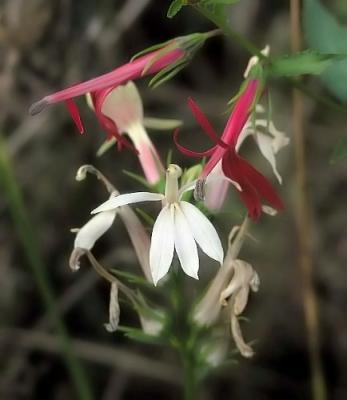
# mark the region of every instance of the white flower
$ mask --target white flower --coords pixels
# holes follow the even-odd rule
[[[70,257],[69,265],[73,271],[78,270],[80,266],[80,258],[85,252],[90,250],[94,247],[95,243],[112,225],[115,219],[116,215],[116,210],[110,210],[96,215],[92,218],[81,228],[77,232],[74,243],[74,249]],[[111,198],[114,196],[112,194]]]
[[[198,279],[199,260],[196,242],[206,255],[222,264],[223,260],[223,249],[218,235],[214,227],[201,211],[191,204],[181,200],[182,194],[187,190],[191,189],[191,184],[178,190],[178,180],[182,173],[181,168],[176,165],[172,164],[168,167],[166,174],[166,184],[165,195],[156,193],[142,192],[120,195],[107,201],[91,212],[94,213],[110,211],[127,204],[148,201],[162,201],[163,206],[154,224],[151,240],[150,253],[150,267],[155,286],[159,280],[167,274],[173,260],[174,250],[176,250],[181,266],[185,273],[193,278]]]

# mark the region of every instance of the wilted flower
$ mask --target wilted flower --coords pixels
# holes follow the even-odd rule
[[[109,322],[104,325],[106,330],[109,332],[114,332],[117,330],[119,322],[120,312],[120,308],[118,298],[118,283],[116,282],[112,282],[111,285],[110,293],[109,310]]]
[[[232,230],[229,236],[229,244],[227,253],[222,266],[218,271],[216,275],[205,294],[196,306],[193,313],[193,319],[199,326],[212,327],[218,327],[218,322],[221,318],[222,314],[230,321],[232,334],[235,342],[242,355],[246,357],[253,355],[253,350],[244,341],[237,317],[243,312],[247,304],[250,290],[257,291],[259,287],[259,279],[258,275],[251,265],[241,260],[235,258],[238,253],[247,231],[247,219],[240,228]]]
[[[196,242],[203,252],[213,259],[221,263],[223,260],[223,249],[220,240],[216,231],[212,224],[198,208],[187,202],[180,199],[186,188],[178,189],[178,180],[181,175],[181,169],[177,165],[171,164],[168,168],[166,174],[166,182],[165,195],[157,193],[145,192],[140,192],[120,195],[107,201],[93,211],[95,213],[113,210],[124,205],[134,203],[148,201],[162,201],[163,207],[156,220],[154,225],[151,239],[150,254],[150,266],[154,283],[155,284],[166,275],[171,265],[175,249],[184,272],[188,275],[194,278],[198,279],[199,260]]]

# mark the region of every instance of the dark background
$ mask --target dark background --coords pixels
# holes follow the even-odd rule
[[[108,317],[108,287],[86,266],[73,275],[68,267],[68,258],[74,240],[68,229],[85,223],[91,209],[105,199],[104,189],[91,178],[79,184],[73,179],[80,164],[92,163],[103,171],[121,191],[139,190],[138,185],[122,173],[123,168],[140,173],[139,163],[130,153],[110,151],[100,159],[94,154],[105,138],[82,98],[78,100],[87,130],[84,136],[78,135],[63,105],[52,106],[36,117],[29,117],[27,110],[31,103],[48,93],[108,71],[125,62],[136,52],[155,43],[183,34],[212,29],[210,23],[188,8],[170,21],[165,16],[169,1],[155,0],[100,1],[44,0],[2,0],[0,7],[0,127],[35,233],[43,261],[77,353],[84,364],[97,399],[173,399],[181,396],[177,358],[168,350],[130,342],[120,333],[111,335],[102,328]],[[279,189],[287,209],[276,218],[265,217],[251,230],[254,237],[243,250],[242,257],[253,264],[261,278],[261,290],[252,297],[246,313],[250,321],[244,326],[246,339],[255,341],[256,356],[250,361],[236,357],[237,363],[215,373],[206,383],[203,395],[205,399],[310,399],[310,377],[301,292],[301,277],[298,267],[298,247],[294,216],[296,193],[292,145],[279,154],[279,169],[285,182]],[[309,188],[313,221],[314,265],[314,283],[320,309],[321,352],[330,399],[347,399],[347,281],[345,273],[347,254],[346,224],[347,180],[346,163],[330,164],[329,158],[346,125],[345,115],[304,98]],[[22,246],[10,216],[8,200],[4,193],[0,198],[0,398],[5,400],[38,399],[76,399],[73,387]],[[221,112],[240,84],[249,55],[235,43],[221,37],[210,40],[198,53],[191,64],[173,80],[155,90],[148,89],[146,78],[138,82],[147,116],[182,118],[185,122],[186,144],[192,146],[200,134],[184,103],[188,96],[195,98],[221,130],[226,118]],[[229,14],[233,28],[255,42],[260,48],[269,42],[273,54],[289,53],[289,1],[242,0]],[[110,264],[136,271],[136,260],[123,226],[118,221],[97,246],[97,255]],[[275,125],[291,137],[291,87],[281,80],[271,87]],[[224,233],[241,221],[239,208],[230,207],[228,216],[216,220]],[[171,132],[152,135],[164,158],[172,145]],[[250,145],[247,156],[268,176],[273,176],[270,169]],[[328,3],[342,22],[347,20],[347,10],[342,0]],[[136,316],[125,306],[120,317],[122,324],[139,325]],[[315,92],[326,95],[317,78],[307,82]],[[186,166],[192,165],[190,160],[184,159],[174,150],[174,161]],[[201,272],[206,284],[211,274]]]

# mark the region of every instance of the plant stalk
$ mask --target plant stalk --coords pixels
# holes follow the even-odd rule
[[[88,379],[81,364],[74,353],[68,333],[63,321],[59,315],[56,306],[54,294],[47,273],[47,269],[43,264],[40,254],[39,249],[34,237],[34,231],[28,215],[20,189],[16,181],[11,164],[7,156],[6,147],[3,139],[0,136],[0,183],[7,198],[10,212],[18,235],[24,250],[28,263],[32,270],[41,297],[59,337],[62,354],[68,371],[75,386],[77,398],[81,400],[92,400],[93,396]]]
[[[312,228],[310,214],[311,204],[307,188],[307,175],[305,150],[303,96],[295,87],[293,90],[293,121],[294,147],[296,171],[296,177],[298,193],[296,215],[299,246],[299,266],[302,277],[302,290],[304,314],[307,334],[309,357],[311,372],[311,387],[313,400],[326,400],[327,396],[325,378],[323,372],[320,350],[319,320],[318,307],[318,303],[314,288],[313,281]],[[292,52],[299,52],[301,48],[300,9],[300,0],[290,0],[290,7],[291,37]]]

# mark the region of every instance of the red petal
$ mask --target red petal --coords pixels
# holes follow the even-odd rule
[[[120,145],[124,145],[127,148],[132,151],[137,155],[138,155],[138,151],[137,150],[124,136],[120,134],[116,125],[111,119],[102,114],[100,116],[100,113],[97,117],[100,123],[102,128],[104,129],[107,134],[107,138],[109,139],[113,137],[116,139],[119,144],[117,149],[121,149]]]
[[[250,183],[252,184],[260,195],[268,201],[270,205],[279,210],[284,209],[284,205],[282,201],[269,181],[258,171],[254,167],[241,157],[238,157],[241,170],[243,175],[245,175]]]
[[[179,129],[174,130],[173,138],[174,142],[179,151],[183,154],[190,157],[202,158],[211,156],[215,150],[217,146],[215,146],[212,148],[204,152],[197,152],[190,150],[178,143],[178,137]]]
[[[67,99],[65,102],[65,103],[70,114],[76,126],[81,134],[85,133],[84,132],[84,128],[80,115],[78,108],[75,102],[71,99]]]
[[[212,140],[217,144],[224,148],[228,147],[220,138],[216,133],[210,122],[194,100],[192,98],[188,98],[188,105],[192,112],[196,120],[205,133],[209,136],[211,140]]]
[[[247,207],[249,217],[253,219],[253,220],[257,220],[261,214],[261,202],[259,197],[255,189],[252,185],[248,180],[246,176],[243,175],[239,160],[236,154],[228,151],[225,155],[222,160],[222,168],[225,175],[229,178],[239,183],[243,191],[237,191],[242,201]]]

